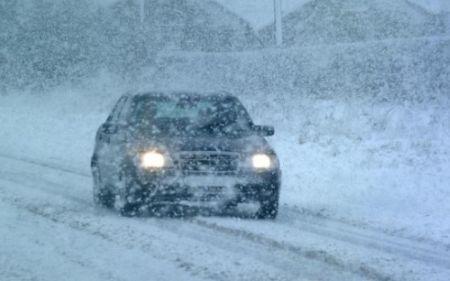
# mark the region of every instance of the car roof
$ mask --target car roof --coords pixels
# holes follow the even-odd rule
[[[216,99],[220,100],[225,99],[237,99],[235,96],[227,92],[201,92],[179,91],[164,92],[162,91],[149,91],[147,92],[142,92],[128,93],[124,96],[135,98],[144,97],[153,98],[151,97],[158,98],[167,98],[174,99],[187,98],[191,98],[195,99],[199,98]]]

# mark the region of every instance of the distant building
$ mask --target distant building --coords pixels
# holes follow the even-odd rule
[[[441,16],[429,12],[421,7],[406,0],[313,0],[286,15],[283,22],[285,46],[293,46],[361,42],[367,41],[432,36],[438,36],[446,33],[447,29]],[[259,33],[264,45],[269,46],[274,45],[274,26],[272,24],[261,29]]]

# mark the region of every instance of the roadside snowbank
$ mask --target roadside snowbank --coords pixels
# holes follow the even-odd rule
[[[423,237],[432,237],[438,240],[449,242],[450,221],[448,217],[450,209],[446,203],[450,198],[450,173],[450,150],[448,146],[450,142],[450,104],[448,99],[422,104],[381,103],[373,104],[367,101],[309,101],[299,113],[300,125],[296,134],[299,138],[284,141],[283,136],[289,136],[289,132],[279,128],[281,135],[273,140],[283,159],[286,188],[283,200],[288,203],[325,216],[337,217],[349,222],[363,221],[405,234]]]

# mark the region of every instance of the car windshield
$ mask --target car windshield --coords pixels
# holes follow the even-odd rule
[[[153,135],[182,136],[225,136],[236,137],[251,134],[251,120],[245,109],[239,101],[231,97],[184,97],[178,98],[143,96],[139,96],[134,99],[132,107],[130,119],[129,123],[140,129],[140,131]]]

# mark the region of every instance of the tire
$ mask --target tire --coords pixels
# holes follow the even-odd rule
[[[127,203],[122,207],[120,209],[120,215],[124,217],[138,217],[142,215],[141,206],[141,204],[133,203]]]
[[[93,165],[92,168],[93,177],[94,181],[93,194],[94,203],[98,206],[103,207],[110,209],[114,207],[115,202],[115,198],[114,194],[109,190],[111,189],[106,188],[102,182],[100,176],[99,171],[96,165]]]
[[[119,199],[121,203],[119,209],[120,215],[124,217],[137,217],[142,215],[142,211],[141,208],[144,204],[137,202],[128,202],[127,198],[131,189],[137,184],[134,179],[133,175],[130,175],[126,172],[127,168],[123,168],[120,174],[120,179],[122,187],[122,192],[119,192]]]
[[[114,208],[115,201],[115,197],[113,193],[112,195],[112,192],[106,189],[101,189],[98,191],[94,191],[94,203],[98,206],[110,209]]]
[[[276,219],[277,215],[278,215],[279,203],[279,192],[277,191],[272,197],[265,199],[261,200],[260,203],[260,208],[257,214],[257,218],[260,219]]]

